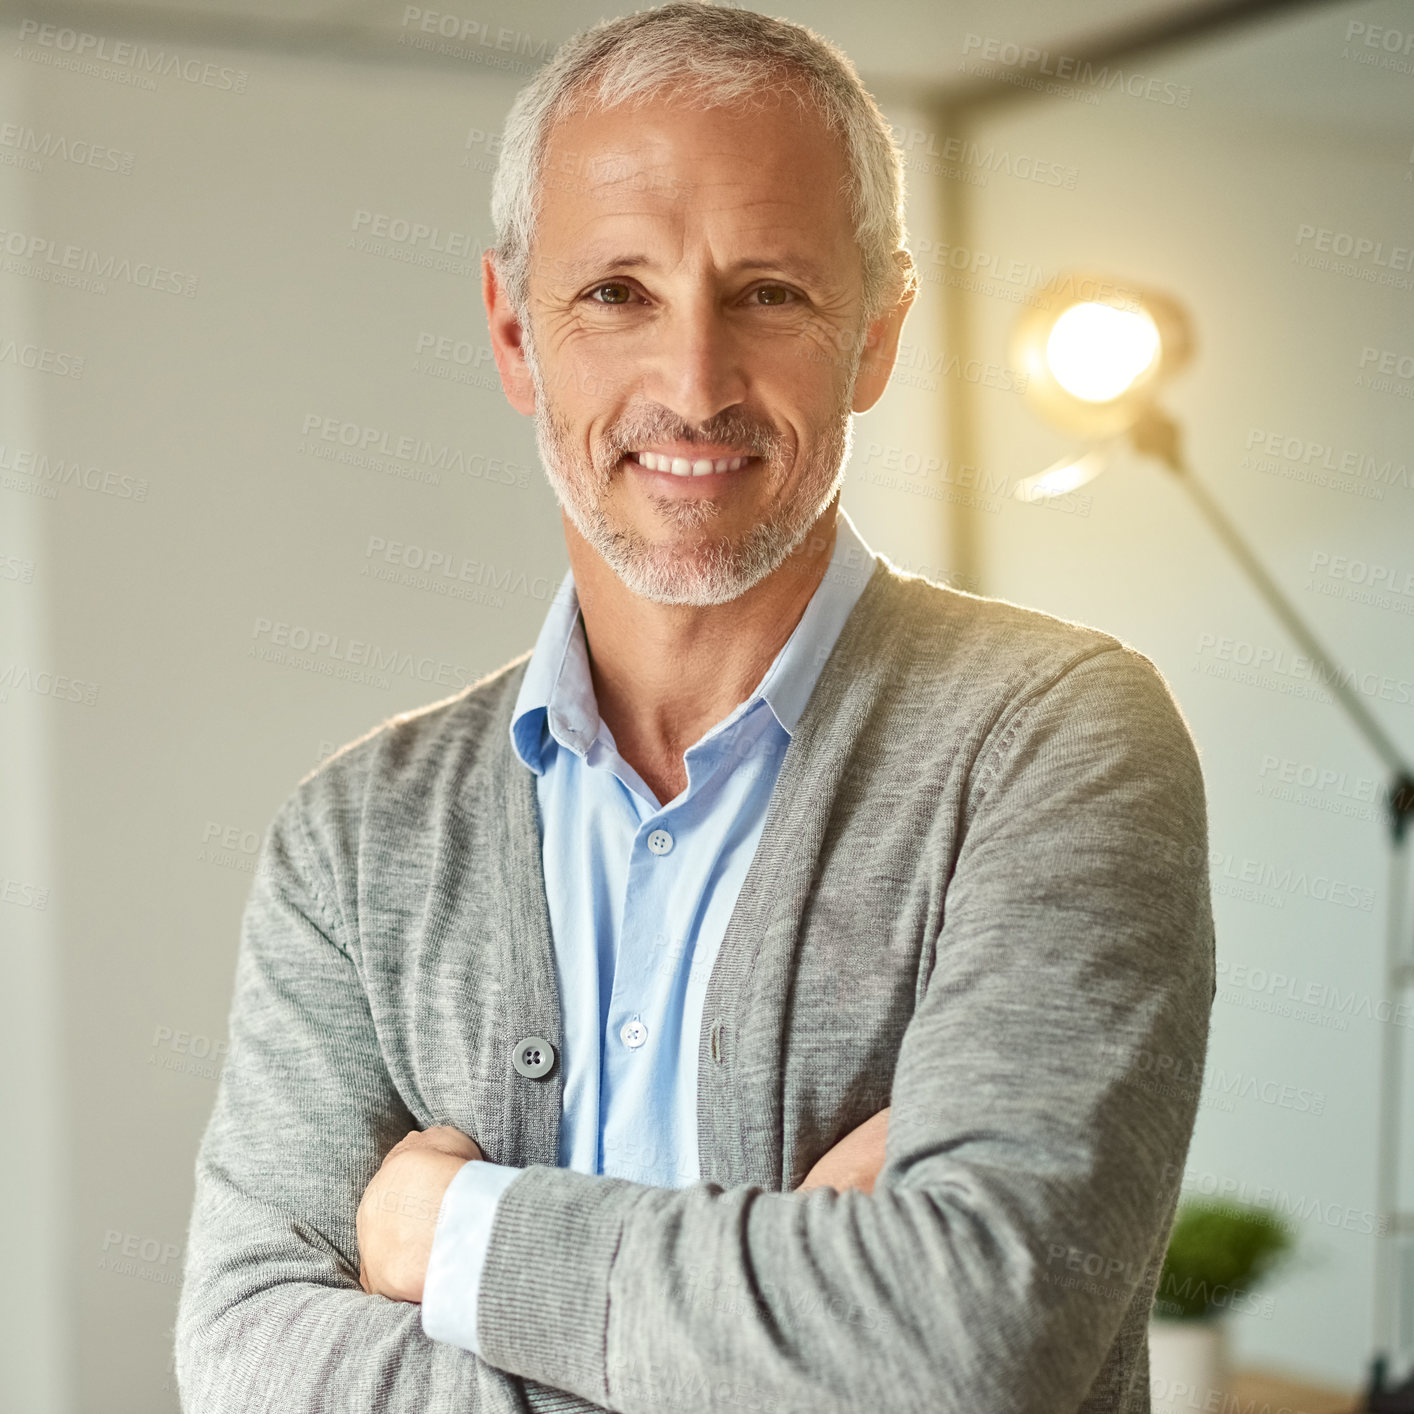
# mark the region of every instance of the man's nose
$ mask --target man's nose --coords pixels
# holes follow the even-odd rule
[[[724,312],[713,301],[703,300],[664,321],[657,332],[661,343],[655,351],[656,383],[653,397],[690,423],[701,424],[720,412],[745,400],[748,382],[743,361],[745,350],[739,334],[730,327]]]

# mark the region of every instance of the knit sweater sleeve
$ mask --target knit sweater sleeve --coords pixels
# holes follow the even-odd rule
[[[355,1216],[363,1191],[393,1144],[416,1125],[385,1068],[366,994],[347,947],[332,885],[308,839],[297,791],[279,811],[264,841],[242,923],[230,1020],[230,1052],[196,1161],[194,1198],[175,1333],[176,1373],[185,1414],[311,1414],[315,1411],[392,1414],[508,1414],[525,1409],[516,1382],[460,1348],[428,1338],[421,1329],[418,1306],[367,1294],[359,1287]]]
[[[574,1391],[623,1414],[697,1414],[727,1406],[805,1414],[871,1409],[936,1414],[1068,1414],[1083,1402],[1122,1323],[1151,1300],[1197,1109],[1214,989],[1214,942],[1207,869],[1205,796],[1195,746],[1167,686],[1148,659],[1110,639],[1017,694],[972,764],[962,838],[946,879],[945,912],[926,993],[908,1025],[894,1075],[885,1167],[872,1191],[781,1193],[703,1182],[675,1191],[533,1165],[501,1197],[482,1280],[478,1329],[483,1357],[500,1368]]]

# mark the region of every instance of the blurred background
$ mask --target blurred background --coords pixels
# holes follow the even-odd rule
[[[578,1],[441,0],[442,10],[356,0],[180,0],[142,4],[0,6],[0,1047],[8,1279],[0,1296],[0,1407],[33,1414],[177,1410],[170,1348],[196,1150],[219,1077],[241,915],[263,829],[298,780],[338,746],[396,712],[440,699],[531,647],[567,563],[558,514],[527,423],[506,406],[491,361],[477,279],[499,128],[513,95],[566,37],[610,12]],[[1387,924],[1404,903],[1384,798],[1391,771],[1166,467],[1122,443],[1103,475],[1049,499],[1017,497],[1017,483],[1089,445],[1039,415],[1012,342],[1018,318],[1055,274],[1079,268],[1168,293],[1192,319],[1194,356],[1161,395],[1183,432],[1188,466],[1350,679],[1351,690],[1407,762],[1414,736],[1414,8],[1398,3],[1179,4],[1169,0],[796,0],[786,15],[841,44],[885,108],[908,159],[910,239],[923,278],[890,391],[858,424],[842,501],[870,545],[907,570],[1104,628],[1155,660],[1198,739],[1208,786],[1220,974],[1210,1054],[1183,1191],[1278,1214],[1294,1245],[1250,1300],[1208,1303],[1227,1334],[1239,1391],[1274,1390],[1290,1409],[1351,1408],[1381,1347],[1399,1364],[1414,1352],[1414,1255],[1392,1212],[1414,1203],[1379,1186],[1381,1129],[1410,1173],[1411,1124],[1392,1129],[1412,1004],[1387,979]],[[349,641],[373,645],[388,670],[350,669]]]

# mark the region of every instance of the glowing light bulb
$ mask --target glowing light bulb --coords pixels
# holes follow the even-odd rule
[[[1120,396],[1152,365],[1160,350],[1160,335],[1154,320],[1143,309],[1123,309],[1096,301],[1072,305],[1055,320],[1046,344],[1046,361],[1056,382],[1075,398],[1094,403],[1108,402]]]

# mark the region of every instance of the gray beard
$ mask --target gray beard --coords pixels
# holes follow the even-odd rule
[[[760,422],[727,412],[695,428],[660,405],[648,404],[632,409],[609,429],[586,462],[573,447],[568,424],[556,408],[531,347],[528,321],[522,321],[523,348],[536,396],[536,440],[545,471],[559,503],[581,536],[633,594],[657,603],[706,606],[734,601],[776,570],[797,549],[841,488],[852,441],[852,391],[859,360],[858,352],[821,440],[799,468],[795,483],[772,515],[737,538],[710,536],[720,509],[714,501],[663,497],[653,500],[657,510],[676,528],[702,532],[691,552],[654,544],[636,530],[612,520],[605,508],[615,469],[626,451],[656,441],[722,441],[750,450],[764,461],[755,474],[780,476],[796,449]]]

